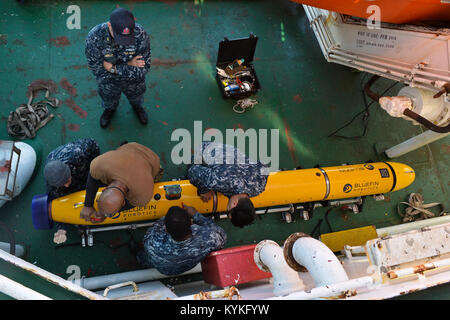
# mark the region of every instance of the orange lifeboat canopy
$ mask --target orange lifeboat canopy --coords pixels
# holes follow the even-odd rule
[[[447,22],[450,27],[450,1],[432,0],[374,0],[370,1],[366,0],[291,0],[291,1],[331,11],[367,19],[375,13],[369,7],[375,5],[379,7],[380,18],[381,22],[386,22],[396,24],[407,24]]]

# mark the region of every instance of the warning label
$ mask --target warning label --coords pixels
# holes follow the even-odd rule
[[[390,35],[382,32],[372,31],[358,31],[356,39],[356,47],[359,48],[368,48],[366,47],[381,48],[392,49],[396,47],[397,37],[394,35]]]

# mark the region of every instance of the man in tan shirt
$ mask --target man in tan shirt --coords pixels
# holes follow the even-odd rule
[[[154,181],[160,170],[160,159],[152,150],[138,143],[128,143],[122,145],[115,150],[107,152],[95,158],[90,165],[90,170],[86,187],[85,205],[80,214],[80,218],[93,222],[101,222],[118,212],[123,208],[128,209],[132,207],[145,205],[153,198],[153,193]],[[102,185],[106,187],[97,201],[99,213],[94,208],[94,202],[98,189]]]

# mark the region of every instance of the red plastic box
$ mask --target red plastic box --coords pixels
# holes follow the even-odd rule
[[[201,262],[203,278],[206,283],[222,287],[233,286],[239,284],[272,277],[271,273],[260,270],[255,263],[253,257],[256,244],[252,245],[247,245],[215,251],[211,253]]]

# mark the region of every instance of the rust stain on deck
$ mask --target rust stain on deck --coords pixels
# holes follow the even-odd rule
[[[97,96],[97,90],[91,89],[90,88],[90,93],[82,96],[83,100],[86,100],[94,97]]]
[[[64,70],[71,69],[77,70],[84,69],[88,69],[88,66],[86,65],[70,65],[72,66],[64,67]]]
[[[302,102],[302,98],[300,94],[296,94],[298,95],[293,96],[293,101],[297,103],[301,103]]]
[[[76,132],[80,130],[80,125],[78,124],[74,124],[70,123],[72,124],[68,124],[67,128],[72,131]]]
[[[291,136],[290,135],[290,129],[286,119],[284,119],[285,133],[288,145],[288,147],[290,154],[295,166],[297,165],[297,161],[296,157],[294,144]]]
[[[77,89],[66,79],[68,78],[64,78],[60,81],[60,85],[73,97],[77,96]]]
[[[15,39],[13,42],[13,44],[18,45],[20,45],[24,46],[24,41],[21,39]]]
[[[81,118],[86,118],[87,116],[87,112],[85,111],[74,102],[72,98],[71,98],[64,100],[64,104],[65,104],[70,108]]]
[[[67,37],[65,36],[59,36],[61,37],[51,38],[50,40],[50,44],[52,44],[57,47],[63,47],[67,46],[71,44]]]
[[[164,59],[160,59],[156,58],[152,60],[152,66],[158,67],[156,66],[172,67],[176,66],[180,64],[188,64],[197,63],[197,61],[195,60],[180,60]]]
[[[6,34],[0,34],[0,45],[5,45],[9,42],[8,41],[7,39],[8,39]]]

